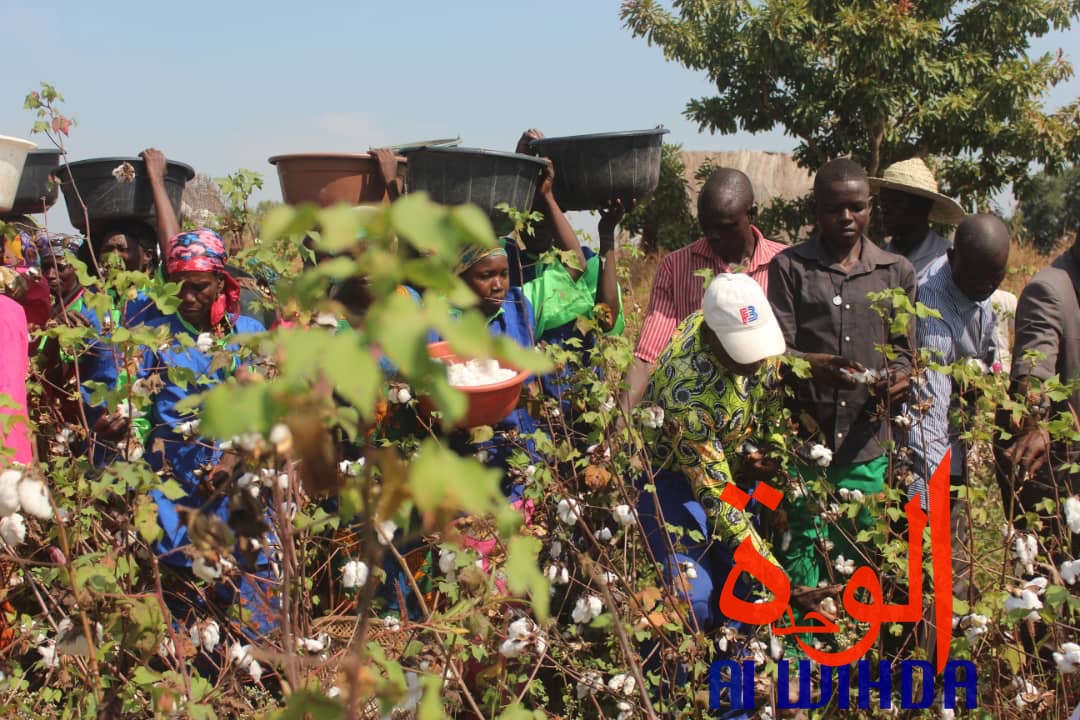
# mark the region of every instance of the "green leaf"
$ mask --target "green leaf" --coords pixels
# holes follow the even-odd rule
[[[506,567],[507,583],[512,591],[518,593],[529,592],[535,614],[541,623],[548,618],[550,597],[548,581],[539,568],[538,555],[541,549],[540,539],[533,537],[517,536],[511,538],[508,544]]]
[[[137,498],[133,522],[138,533],[147,544],[152,544],[158,541],[163,535],[163,531],[158,521],[158,509],[156,503],[147,495],[142,495]]]
[[[167,479],[157,488],[168,500],[178,500],[187,497],[188,493],[175,479]]]
[[[287,707],[276,716],[277,720],[340,720],[345,717],[344,709],[337,700],[326,697],[322,694],[308,690],[302,690],[289,695]]]

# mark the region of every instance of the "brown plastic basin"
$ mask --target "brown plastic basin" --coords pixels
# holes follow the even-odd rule
[[[270,156],[269,163],[276,165],[284,203],[290,204],[313,203],[325,207],[338,203],[354,205],[385,202],[388,198],[385,185],[379,173],[377,162],[370,154],[313,153]],[[398,157],[398,177],[404,176],[406,159]]]

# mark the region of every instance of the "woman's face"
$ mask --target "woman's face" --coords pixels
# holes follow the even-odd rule
[[[200,330],[210,330],[210,310],[213,304],[223,289],[222,279],[214,273],[208,272],[181,272],[170,278],[182,283],[179,295],[180,305],[177,312],[187,322]]]
[[[98,260],[101,265],[106,266],[110,264],[109,259],[111,255],[115,255],[121,259],[123,267],[130,271],[146,271],[148,267],[148,258],[141,245],[134,239],[122,233],[114,233],[106,237],[101,246],[100,253]]]
[[[53,294],[62,302],[75,293],[78,286],[78,278],[75,270],[66,257],[58,257],[51,256],[41,258],[41,270],[48,283]]]
[[[494,315],[500,308],[509,288],[509,271],[508,258],[504,255],[486,257],[467,269],[461,277],[470,288],[481,300],[480,308],[488,316]]]

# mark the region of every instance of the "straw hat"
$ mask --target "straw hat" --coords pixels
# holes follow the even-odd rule
[[[869,178],[871,192],[876,194],[882,189],[889,189],[904,192],[935,201],[928,218],[931,222],[956,226],[965,214],[963,208],[952,199],[938,192],[939,186],[927,164],[920,158],[913,158],[895,163],[886,168],[881,178]]]

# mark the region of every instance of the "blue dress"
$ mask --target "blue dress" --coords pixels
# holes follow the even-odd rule
[[[107,341],[112,331],[105,328],[95,309],[84,303],[80,312],[100,337],[89,342],[79,361],[82,400],[88,424],[91,428],[106,411],[105,404],[94,404],[91,399],[97,383],[110,391],[116,389],[120,381],[124,359],[117,346]],[[123,304],[122,308],[110,311],[112,328],[119,327],[129,328],[159,322],[162,316],[151,298],[140,291],[134,299]],[[116,448],[99,440],[93,450],[93,460],[96,467],[104,467],[116,456]],[[121,305],[114,297],[114,306]]]
[[[139,372],[141,378],[158,371],[165,386],[155,395],[150,414],[152,429],[147,440],[147,460],[155,471],[162,469],[167,460],[175,478],[188,495],[175,501],[168,499],[158,489],[151,492],[157,506],[164,537],[156,546],[158,554],[171,553],[161,560],[172,565],[190,567],[191,559],[181,552],[171,552],[188,544],[187,528],[178,511],[178,507],[199,508],[224,520],[228,518],[228,497],[218,498],[205,505],[195,492],[200,480],[195,474],[196,469],[215,465],[221,460],[222,452],[215,442],[206,438],[186,438],[177,432],[177,426],[194,418],[177,411],[177,404],[189,396],[205,391],[230,377],[239,365],[235,358],[231,367],[211,370],[213,355],[200,352],[197,347],[183,348],[175,346],[161,351],[148,351]],[[152,327],[167,326],[173,338],[187,333],[194,340],[198,335],[177,315],[170,315],[148,324]],[[234,326],[236,333],[257,333],[266,330],[261,323],[246,316],[239,316]],[[169,377],[168,368],[180,368],[190,371],[194,378],[205,378],[208,382],[190,381],[184,388]],[[226,345],[226,351],[239,352],[239,345]],[[162,451],[153,450],[160,440]]]

